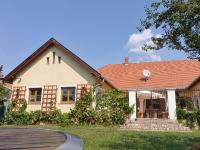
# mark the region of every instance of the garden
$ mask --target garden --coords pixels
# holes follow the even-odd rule
[[[17,112],[11,111],[16,105],[15,100],[12,100],[12,103],[8,106],[8,111],[3,119],[1,119],[1,127],[30,128],[40,128],[51,129],[69,133],[77,135],[83,139],[84,143],[84,149],[89,150],[96,150],[103,149],[101,150],[118,149],[171,149],[169,150],[178,149],[182,150],[191,149],[198,149],[200,145],[200,132],[196,130],[191,132],[184,133],[168,132],[153,132],[133,131],[119,128],[120,125],[124,124],[129,117],[133,110],[133,106],[129,107],[128,101],[127,94],[121,91],[113,90],[109,90],[99,94],[95,96],[89,92],[84,94],[81,100],[76,102],[76,108],[67,113],[61,113],[61,111],[57,110],[53,112],[48,112],[37,111],[27,112],[26,109],[27,104],[26,100],[22,100],[20,109]],[[192,128],[197,125],[199,125],[199,110],[194,110],[190,112],[187,111],[178,106],[177,115],[179,120]],[[5,97],[8,93],[2,88],[3,93],[1,98],[5,100]],[[92,103],[95,99],[96,103],[96,108],[92,107]]]

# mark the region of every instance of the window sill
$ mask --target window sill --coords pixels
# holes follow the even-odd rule
[[[75,104],[75,102],[61,102],[58,104]]]

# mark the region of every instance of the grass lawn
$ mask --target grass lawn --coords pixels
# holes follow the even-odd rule
[[[67,132],[80,136],[84,141],[84,149],[87,150],[131,150],[135,149],[148,150],[185,150],[192,149],[192,146],[197,143],[200,143],[200,131],[194,131],[190,133],[160,132],[148,132],[134,131],[120,130],[119,128],[113,127],[105,127],[83,126],[76,126],[63,128],[54,126],[45,126],[45,128],[50,128]],[[41,126],[36,126],[39,127],[43,127]]]

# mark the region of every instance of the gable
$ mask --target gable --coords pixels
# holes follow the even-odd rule
[[[27,66],[17,73],[13,81],[13,85],[27,85],[31,86],[46,85],[46,84],[53,85],[76,85],[77,83],[86,84],[94,84],[95,82],[95,78],[90,72],[77,62],[71,57],[65,54],[60,48],[54,45],[51,45],[41,54],[35,59]],[[53,56],[55,52],[55,62],[53,62]],[[59,63],[58,57],[61,57],[61,62]],[[47,58],[49,59],[49,63],[47,63]],[[20,83],[19,81],[20,78]]]
[[[17,76],[17,75],[25,69],[29,68],[29,65],[33,63],[36,59],[40,58],[41,55],[47,51],[48,51],[49,48],[53,47],[53,46],[58,48],[58,49],[64,53],[62,53],[63,57],[64,55],[69,57],[80,66],[86,70],[91,74],[98,78],[100,77],[101,79],[101,74],[99,73],[94,69],[77,56],[57,41],[54,39],[52,38],[49,40],[44,44],[37,50],[26,59],[19,65],[7,75],[4,79],[5,83],[6,82],[12,83],[13,81]]]

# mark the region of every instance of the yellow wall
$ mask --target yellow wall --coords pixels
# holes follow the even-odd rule
[[[62,110],[64,112],[68,111],[69,109],[74,107],[74,104],[60,104],[60,100],[61,88],[63,86],[70,86],[77,87],[77,84],[89,84],[93,85],[95,82],[95,77],[90,74],[90,73],[71,58],[71,57],[67,56],[55,46],[52,46],[34,61],[31,64],[18,74],[13,82],[13,86],[26,86],[26,100],[28,100],[29,92],[28,88],[37,87],[44,87],[44,85],[57,85],[58,87],[57,98],[57,108]],[[28,111],[39,110],[41,109],[41,105],[39,104],[28,104],[27,109]],[[53,64],[53,52],[56,52],[55,64]],[[61,56],[61,64],[58,63],[58,56]],[[49,63],[48,65],[45,58],[49,57]]]

